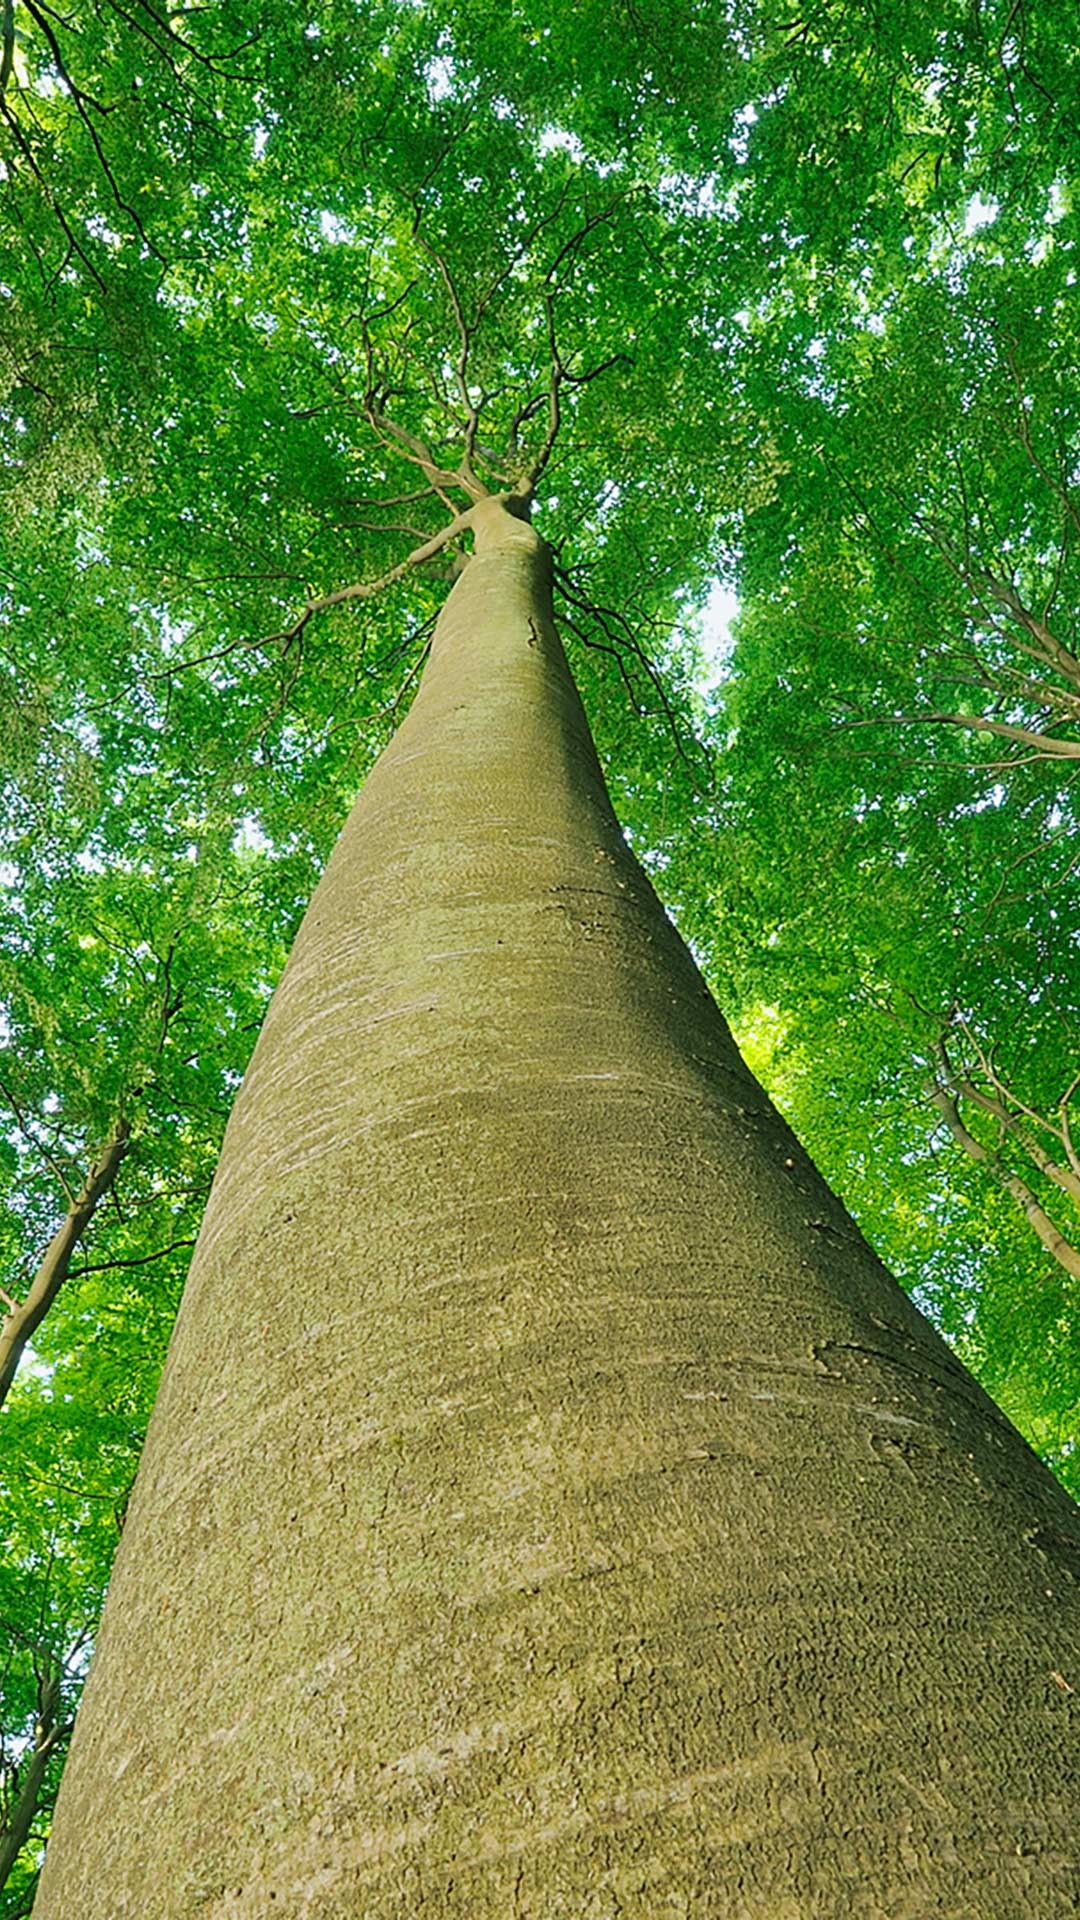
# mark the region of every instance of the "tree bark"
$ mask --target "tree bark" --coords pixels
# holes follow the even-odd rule
[[[63,1221],[49,1243],[23,1301],[9,1304],[9,1311],[0,1323],[0,1406],[7,1397],[24,1351],[66,1280],[72,1258],[103,1197],[111,1190],[128,1146],[130,1125],[120,1120],[94,1160],[79,1193],[72,1202]]]
[[[20,1854],[30,1837],[50,1760],[68,1731],[67,1726],[56,1724],[61,1700],[61,1669],[58,1663],[41,1681],[33,1746],[25,1757],[19,1786],[7,1817],[0,1831],[0,1892],[4,1888]]]
[[[885,1272],[747,1071],[690,958],[621,837],[552,621],[548,554],[530,526],[489,501],[474,510],[476,553],[449,596],[415,706],[369,778],[305,919],[233,1114],[137,1483],[35,1910],[36,1920],[405,1920],[947,1920],[1045,1920],[1074,1911],[1076,1846],[1066,1788],[1077,1654],[1074,1509],[1050,1476]]]

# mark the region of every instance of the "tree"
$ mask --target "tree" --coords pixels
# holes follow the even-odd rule
[[[529,483],[464,510],[476,547],[445,605],[418,700],[369,779],[305,919],[234,1111],[128,1523],[95,1669],[62,1793],[36,1913],[282,1913],[771,1912],[959,1902],[967,1913],[1060,1913],[1068,1903],[1065,1767],[1070,1503],[881,1268],[743,1067],[700,977],[619,833],[552,622],[549,552],[525,520]]]
[[[874,1242],[960,1344],[965,1357],[1066,1479],[1076,1484],[1075,1278],[1080,1270],[1073,1134],[1080,1033],[1075,942],[1075,423],[1066,368],[1076,360],[1070,289],[1076,223],[1068,180],[1073,127],[1034,218],[1013,192],[998,205],[971,199],[970,232],[939,226],[936,245],[920,250],[917,208],[903,237],[913,262],[901,280],[867,271],[855,310],[806,281],[799,310],[789,288],[762,302],[752,321],[780,373],[775,420],[785,471],[774,499],[747,526],[742,554],[744,613],[722,716],[728,735],[725,811],[733,835],[713,885],[723,942],[698,935],[742,1033],[762,1029],[758,1067]]]
[[[641,196],[625,148],[657,119],[657,87],[581,91],[581,49],[626,71],[627,46],[602,11],[560,32],[558,58],[538,31],[524,60],[516,25],[491,70],[505,23],[485,15],[457,62],[419,14],[393,6],[343,18],[326,9],[301,39],[291,10],[266,20],[236,84],[213,81],[210,108],[185,134],[190,98],[165,88],[166,139],[130,92],[151,55],[114,44],[132,20],[110,7],[79,23],[63,64],[104,108],[97,127],[155,244],[148,259],[40,34],[30,30],[14,114],[47,124],[36,150],[52,203],[75,213],[94,271],[41,209],[23,245],[19,194],[6,199],[19,325],[5,413],[4,691],[20,751],[4,825],[4,1073],[30,1131],[5,1137],[7,1288],[18,1312],[66,1207],[62,1177],[75,1191],[118,1118],[133,1129],[118,1181],[78,1248],[4,1411],[14,1493],[2,1516],[6,1552],[22,1576],[8,1620],[13,1656],[2,1721],[14,1753],[31,1741],[38,1571],[52,1551],[80,1574],[93,1618],[222,1120],[292,932],[362,774],[410,693],[442,587],[416,568],[396,589],[400,629],[352,598],[293,636],[298,599],[349,577],[347,561],[378,574],[401,560],[401,527],[425,501],[386,504],[386,454],[368,435],[368,345],[409,379],[419,425],[445,436],[454,342],[439,399],[427,381],[454,324],[439,269],[413,232],[422,205],[425,239],[448,250],[462,294],[485,296],[493,384],[508,379],[509,408],[548,405],[549,325],[535,282],[551,272],[567,359],[561,408],[584,442],[563,497],[568,528],[587,520],[562,557],[600,733],[625,737],[629,698],[640,714],[620,785],[627,819],[665,853],[687,837],[678,802],[708,770],[688,726],[693,645],[674,638],[662,683],[642,656],[666,636],[704,572],[722,465],[753,476],[752,420],[700,465],[698,519],[655,516],[639,588],[628,597],[613,580],[621,488],[664,499],[680,460],[676,415],[642,448],[639,422],[659,364],[683,401],[683,427],[740,419],[721,368],[690,385],[689,237]],[[54,1749],[11,1895],[21,1905],[38,1866],[60,1754]],[[539,132],[563,104],[599,152],[582,171],[561,138],[538,151]],[[478,165],[519,182],[495,226],[475,194]],[[71,1500],[62,1517],[21,1501],[53,1461]],[[692,22],[674,61],[657,45],[660,71],[703,72]],[[584,370],[621,355],[598,421]],[[235,42],[202,16],[178,29],[219,53]],[[352,154],[323,137],[350,94]],[[515,116],[492,113],[514,67]],[[575,332],[608,342],[590,359],[573,350]]]
[[[894,277],[912,232],[924,260],[974,181],[1034,208],[1065,117],[1044,98],[1046,40],[1024,29],[1017,61],[1004,22],[900,9],[869,41],[850,7],[776,32],[752,13],[666,4],[620,11],[587,4],[552,25],[538,8],[318,7],[299,33],[295,12],[259,9],[260,40],[240,57],[212,13],[172,22],[188,46],[131,55],[131,15],[95,8],[52,58],[39,22],[30,37],[39,71],[12,108],[47,127],[32,152],[70,196],[83,252],[70,256],[58,222],[44,267],[15,246],[22,341],[81,356],[79,468],[60,453],[66,384],[20,380],[5,418],[5,472],[18,505],[5,636],[19,709],[44,715],[13,818],[8,922],[17,955],[9,999],[29,1079],[10,1080],[23,1111],[70,1179],[121,1113],[135,1124],[121,1179],[39,1333],[5,1431],[21,1439],[34,1411],[104,1513],[118,1508],[217,1127],[302,902],[363,772],[411,693],[455,541],[372,599],[369,584],[446,534],[445,512],[419,468],[395,480],[395,453],[425,444],[431,468],[452,477],[464,447],[476,482],[498,490],[550,441],[539,514],[556,556],[563,623],[622,819],[719,975],[724,946],[708,923],[709,837],[718,820],[685,620],[717,564],[766,523],[790,454],[790,425],[774,405],[788,363],[742,319],[766,293],[796,309],[815,270],[841,337],[858,336],[867,260]],[[28,1272],[47,1238],[44,1161],[12,1213],[12,1238]],[[70,79],[104,102],[95,126],[122,191],[114,194]],[[126,1426],[116,1452],[91,1441],[97,1408]],[[940,1317],[954,1325],[958,1287],[939,1250]],[[169,980],[184,991],[162,1037],[154,997]],[[35,946],[62,987],[54,1007],[35,972]],[[186,85],[193,74],[210,100],[200,119]],[[153,59],[155,111],[137,107]],[[30,1148],[22,1136],[12,1179],[25,1182]],[[1025,1341],[1029,1378],[1045,1315]]]

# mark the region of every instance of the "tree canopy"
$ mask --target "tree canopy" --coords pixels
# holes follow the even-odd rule
[[[372,5],[53,8],[10,0],[0,11],[0,542],[0,713],[6,746],[0,856],[0,1158],[11,1384],[5,1407],[2,1731],[7,1919],[27,1912],[65,1740],[171,1322],[230,1102],[297,922],[353,795],[409,699],[477,481],[489,489],[534,484],[536,519],[557,553],[560,618],[623,824],[702,960],[756,1067],[872,1240],[1063,1479],[1077,1484],[1075,1301],[1080,1262],[1080,1068],[1073,776],[1080,758],[1075,273],[1079,59],[1061,9],[1042,4],[818,4],[783,20],[747,0],[594,0],[558,14],[542,0],[378,0]],[[732,657],[717,666],[701,615],[715,577],[737,584],[741,607]]]

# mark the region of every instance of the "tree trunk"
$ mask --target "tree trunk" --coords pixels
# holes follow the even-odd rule
[[[547,551],[526,523],[489,501],[476,510],[476,553],[450,594],[416,704],[368,780],[306,916],[232,1117],[129,1516],[39,1895],[35,1920],[413,1920],[1022,1920],[1074,1912],[1076,1846],[1067,1839],[1067,1721],[1079,1684],[1068,1566],[1072,1504],[882,1268],[748,1073],[686,950],[622,840],[552,622]]]
[[[33,1743],[20,1764],[20,1777],[5,1821],[0,1831],[0,1892],[4,1889],[21,1852],[30,1839],[50,1761],[68,1731],[66,1726],[56,1724],[61,1701],[62,1669],[58,1663],[40,1682]]]
[[[0,1323],[0,1406],[5,1401],[26,1347],[51,1307],[67,1277],[73,1256],[104,1197],[112,1188],[129,1143],[130,1124],[123,1120],[116,1122],[113,1131],[93,1161],[79,1194],[73,1198],[63,1222],[50,1241],[22,1303],[3,1296],[9,1310]]]

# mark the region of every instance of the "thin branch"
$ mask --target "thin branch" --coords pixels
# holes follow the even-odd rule
[[[0,94],[0,112],[30,168],[40,185],[45,199],[67,242],[67,251],[63,260],[46,283],[46,290],[51,292],[52,287],[64,271],[73,253],[78,255],[102,294],[108,293],[107,284],[84,247],[79,241],[39,165],[18,121],[12,113],[6,99]],[[45,274],[44,261],[35,249],[44,280]]]
[[[380,718],[391,718],[396,712],[410,685],[422,669],[431,650],[431,643],[429,639],[406,675],[396,695],[390,705],[381,712]]]
[[[7,88],[13,68],[14,52],[14,0],[4,0],[0,12],[0,100],[2,100]]]
[[[962,1076],[953,1081],[955,1091],[998,1120],[1003,1130],[1016,1138],[1039,1171],[1075,1202],[1080,1203],[1080,1178],[1071,1169],[1059,1166],[1024,1127],[1018,1114],[1011,1112],[1005,1099],[987,1093],[968,1078]],[[1016,1102],[1021,1115],[1044,1128],[1056,1137],[1060,1137],[1057,1129],[1042,1116]]]
[[[695,789],[701,789],[702,771],[695,768],[684,746],[678,722],[659,673],[638,640],[627,617],[618,610],[599,605],[575,592],[571,574],[556,564],[555,575],[562,595],[581,612],[596,622],[605,634],[608,644],[604,645],[591,639],[571,622],[567,622],[586,644],[613,655],[635,708],[639,714],[644,712],[629,676],[616,635],[620,635],[645,672],[656,694],[676,748],[687,769]],[[708,791],[713,787],[711,769],[706,761],[704,784]],[[694,744],[704,753],[695,737]]]
[[[1076,530],[1080,533],[1080,513],[1068,487],[1051,473],[1035,450],[1028,413],[1024,405],[1025,387],[1016,362],[1015,349],[1011,346],[1006,346],[1005,357],[1017,396],[1017,425],[1016,434],[1030,462],[1057,499]]]
[[[366,398],[364,410],[369,424],[382,445],[402,456],[420,469],[432,490],[450,511],[454,511],[449,489],[462,486],[472,501],[480,496],[461,479],[459,474],[438,466],[425,443],[384,413],[379,403],[390,396],[384,389]]]
[[[172,21],[183,16],[176,12],[171,18],[161,14],[145,0],[135,0],[136,6],[153,21],[159,32],[177,45],[185,55],[194,60],[216,75],[235,80],[256,80],[258,75],[237,73],[226,64],[237,59],[239,55],[258,43],[261,33],[250,34],[224,54],[218,55],[203,52],[192,42],[176,31]],[[157,42],[152,34],[114,0],[109,0],[110,8],[140,32],[155,49],[177,79],[182,80],[181,71],[175,59]],[[187,92],[194,92],[189,83],[183,83]]]
[[[175,1240],[151,1253],[142,1256],[117,1258],[99,1263],[90,1263],[82,1265],[77,1269],[79,1276],[124,1269],[140,1267],[165,1257],[179,1249],[193,1247],[196,1243],[194,1236]]]
[[[56,1179],[69,1203],[75,1204],[75,1195],[68,1179],[48,1148],[43,1145],[31,1129],[18,1102],[4,1082],[0,1080],[0,1094],[10,1107],[19,1130],[36,1151],[41,1153],[46,1163]]]
[[[394,567],[374,581],[357,583],[306,602],[297,618],[290,626],[261,643],[265,645],[277,641],[293,642],[300,636],[313,616],[335,606],[371,598],[407,575],[412,569],[438,554],[455,538],[467,530],[472,525],[472,508],[459,513],[435,535],[415,549]]]
[[[1045,1248],[1062,1267],[1075,1278],[1080,1278],[1080,1251],[1073,1247],[1037,1199],[1031,1188],[970,1133],[962,1121],[955,1096],[945,1086],[933,1085],[927,1089],[929,1099],[941,1114],[952,1137],[975,1163],[986,1167],[996,1181],[1016,1200]]]
[[[72,1258],[103,1197],[111,1190],[129,1145],[130,1122],[120,1119],[92,1164],[80,1193],[73,1199],[65,1218],[46,1249],[23,1302],[0,1322],[0,1405],[6,1398],[25,1348],[52,1305],[68,1275]]]
[[[530,252],[540,234],[560,217],[570,193],[573,177],[568,175],[558,192],[554,204],[520,236],[518,244],[505,259],[503,267],[479,298],[476,305],[476,320],[478,324],[497,293],[510,277],[518,263]]]
[[[455,381],[459,397],[465,411],[463,456],[458,469],[459,483],[477,498],[482,494],[473,471],[473,460],[479,423],[480,408],[472,399],[467,378],[469,360],[474,336],[466,321],[462,302],[443,255],[434,248],[417,229],[416,236],[418,243],[436,264],[450,303],[458,335],[458,352],[454,367]]]
[[[544,298],[547,323],[550,366],[547,396],[548,420],[546,433],[538,451],[527,469],[527,479],[530,489],[535,489],[548,464],[561,427],[561,390],[565,372],[558,348],[554,315],[554,293],[545,290]]]
[[[1077,1074],[1070,1083],[1061,1100],[1059,1107],[1061,1137],[1069,1164],[1075,1174],[1080,1178],[1080,1161],[1072,1137],[1069,1116],[1069,1105],[1080,1084],[1080,1074]]]
[[[107,109],[82,90],[67,68],[57,40],[41,11],[31,0],[24,0],[27,10],[38,25],[48,44],[58,72],[89,135],[100,166],[112,192],[116,204],[130,219],[144,245],[164,264],[164,257],[149,236],[136,209],[124,198],[88,108],[104,113]]]
[[[877,716],[841,722],[844,728],[859,728],[880,725],[908,725],[941,724],[977,732],[985,732],[1031,746],[1035,750],[1032,759],[1045,758],[1080,759],[1080,744],[1030,729],[995,720],[989,716],[953,714],[931,711],[926,713]],[[1026,762],[1004,761],[996,764],[1005,767]]]

